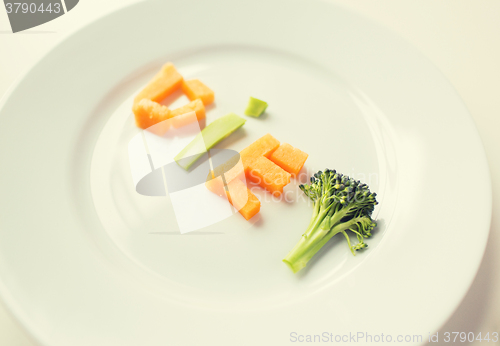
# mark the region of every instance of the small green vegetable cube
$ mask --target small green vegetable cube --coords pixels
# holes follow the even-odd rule
[[[250,97],[248,104],[248,105],[245,111],[245,115],[255,117],[259,117],[266,109],[268,105],[267,103],[263,101],[256,98]]]

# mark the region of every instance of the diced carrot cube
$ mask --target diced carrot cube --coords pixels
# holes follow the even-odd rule
[[[271,135],[270,134],[266,134],[251,144],[246,148],[241,151],[241,155],[248,156],[263,156],[268,157],[280,146],[280,142]]]
[[[182,90],[190,100],[201,99],[204,105],[208,105],[214,101],[214,92],[207,86],[197,79],[191,79],[193,80],[184,81],[182,84]]]
[[[153,101],[146,99],[142,99],[136,106],[135,118],[137,126],[143,129],[147,129],[158,123],[163,122],[162,124],[155,127],[154,132],[160,134],[160,135],[164,133],[168,130],[168,121],[163,121],[170,117],[170,112],[168,108]]]
[[[286,143],[282,143],[279,148],[274,151],[269,159],[275,163],[286,171],[294,175],[299,173],[308,157],[308,154]]]
[[[205,108],[202,101],[198,99],[192,101],[186,105],[175,109],[171,111],[170,116],[171,117],[175,117],[192,111],[196,112],[197,119],[200,120],[204,119],[206,114],[205,112]]]
[[[252,160],[249,166],[249,170],[247,175],[250,180],[258,184],[272,193],[277,193],[281,194],[283,191],[283,187],[290,182],[291,175],[280,167],[264,156],[260,156],[252,159]]]
[[[262,156],[268,157],[279,147],[280,143],[279,141],[269,134],[266,135],[257,140],[246,148],[241,151],[240,153],[246,173],[248,174],[249,166],[251,165],[255,158]]]
[[[178,72],[172,63],[166,63],[141,92],[135,97],[133,111],[136,112],[136,105],[143,99],[148,99],[156,102],[160,102],[180,87],[184,78],[178,73]]]

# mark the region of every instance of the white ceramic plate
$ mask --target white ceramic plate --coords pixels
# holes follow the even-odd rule
[[[407,338],[408,344],[420,344],[444,323],[462,299],[473,279],[482,256],[489,229],[491,198],[488,168],[478,135],[463,102],[441,74],[413,48],[381,27],[321,1],[259,0],[250,1],[186,1],[143,2],[102,18],[68,38],[38,62],[7,96],[0,111],[0,159],[3,166],[0,184],[0,292],[8,307],[31,335],[43,345],[287,345],[300,335],[340,336],[359,333]],[[208,122],[228,112],[242,113],[250,94],[270,102],[266,117],[248,120],[244,128],[217,147],[239,150],[267,132],[311,154],[306,165],[308,173],[328,167],[367,181],[381,200],[375,214],[380,223],[366,250],[353,258],[342,238],[332,240],[304,271],[295,276],[281,261],[306,228],[312,210],[298,193],[296,180],[287,187],[289,202],[274,202],[262,191],[262,210],[256,222],[246,223],[238,214],[201,232],[178,235],[170,198],[141,196],[135,192],[128,166],[127,143],[137,132],[130,111],[130,99],[165,61],[173,61],[186,78],[199,78],[216,91],[216,104],[208,110]]]

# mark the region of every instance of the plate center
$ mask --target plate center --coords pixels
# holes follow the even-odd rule
[[[198,232],[181,235],[178,231],[175,214],[169,197],[144,196],[137,193],[131,177],[128,154],[128,143],[140,131],[135,127],[131,106],[134,94],[130,95],[110,117],[99,136],[92,159],[90,184],[96,211],[107,234],[121,251],[163,285],[165,294],[187,302],[207,302],[247,304],[252,307],[266,306],[270,303],[285,303],[337,282],[363,262],[380,240],[383,231],[376,232],[375,237],[368,240],[369,250],[353,258],[343,238],[337,237],[331,240],[304,271],[295,276],[281,261],[298,240],[308,225],[312,212],[311,205],[297,187],[318,170],[333,169],[368,183],[373,191],[380,193],[384,179],[380,148],[373,136],[373,130],[365,120],[366,116],[353,97],[353,91],[331,71],[286,53],[248,47],[213,47],[194,52],[182,53],[168,57],[165,61],[172,61],[185,79],[198,78],[215,91],[215,105],[207,107],[207,123],[230,112],[242,115],[250,96],[262,99],[269,103],[268,111],[260,118],[248,118],[243,128],[219,144],[217,148],[240,150],[267,133],[308,153],[309,157],[300,179],[293,180],[285,189],[285,200],[277,201],[262,189],[257,193],[262,204],[260,213],[253,222],[247,222],[238,214]],[[147,76],[152,76],[162,64],[155,64],[137,79],[137,90],[141,89]],[[175,100],[169,99],[173,108],[187,102],[186,98],[182,96]]]

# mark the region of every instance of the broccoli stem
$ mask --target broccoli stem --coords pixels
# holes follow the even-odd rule
[[[356,223],[363,219],[363,217],[357,217],[343,223],[338,223],[338,220],[335,224],[331,225],[328,217],[325,218],[326,214],[320,213],[316,219],[304,233],[299,241],[283,260],[284,263],[288,265],[293,272],[296,273],[305,267],[309,260],[334,236],[339,233],[343,233],[348,238],[347,234],[344,232],[357,224]],[[354,255],[355,254],[351,246],[349,241],[349,246]],[[338,217],[339,222],[342,217]]]

